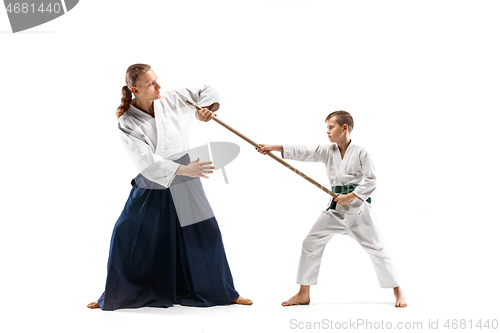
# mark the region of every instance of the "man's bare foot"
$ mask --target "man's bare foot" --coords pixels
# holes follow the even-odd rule
[[[87,305],[87,307],[91,309],[100,308],[100,307],[97,301],[96,302],[92,302]]]
[[[402,291],[400,287],[399,286],[394,288],[394,294],[396,298],[396,300],[395,307],[399,307],[403,308],[407,306],[407,304]]]
[[[249,305],[251,305],[254,303],[251,300],[240,296],[237,296],[239,297],[231,302],[233,304]]]

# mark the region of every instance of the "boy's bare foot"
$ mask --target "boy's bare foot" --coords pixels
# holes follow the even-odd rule
[[[236,304],[247,305],[251,305],[254,303],[251,300],[240,296],[239,297],[231,302],[231,303]]]
[[[87,307],[91,309],[100,308],[99,304],[97,303],[99,302],[92,302],[88,304]]]
[[[308,305],[310,302],[310,285],[301,285],[298,293],[287,301],[284,302],[280,305],[284,306],[301,305]]]
[[[307,305],[310,303],[310,299],[309,295],[304,294],[299,292],[299,293],[290,298],[289,300],[282,303],[281,305],[283,306],[302,305]]]
[[[394,288],[394,294],[396,298],[396,300],[395,307],[399,307],[403,308],[407,306],[407,304],[403,295],[403,293],[400,287],[399,286]]]

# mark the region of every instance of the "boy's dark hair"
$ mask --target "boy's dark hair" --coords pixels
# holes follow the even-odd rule
[[[339,110],[331,113],[328,115],[325,121],[326,122],[333,117],[336,117],[336,121],[339,125],[343,126],[345,123],[348,127],[348,131],[351,132],[354,126],[354,122],[352,117],[349,113],[349,112],[343,110]]]

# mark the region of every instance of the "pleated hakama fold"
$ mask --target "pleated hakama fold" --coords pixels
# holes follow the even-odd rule
[[[132,182],[131,192],[123,210],[115,225],[112,235],[109,254],[107,276],[105,290],[98,302],[102,310],[113,310],[123,308],[154,307],[168,307],[174,304],[202,307],[228,304],[239,296],[234,287],[232,277],[225,253],[221,234],[215,217],[210,218],[184,227],[180,226],[170,190],[148,180],[139,174]],[[205,195],[199,177],[189,181],[190,187],[197,189],[196,196]],[[190,159],[185,156],[176,162],[187,165]]]

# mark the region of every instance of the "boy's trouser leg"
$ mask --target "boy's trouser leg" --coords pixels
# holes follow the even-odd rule
[[[385,288],[393,288],[399,286],[391,256],[386,251],[383,238],[377,227],[376,219],[369,206],[365,205],[360,215],[348,215],[347,220],[348,230],[347,234],[356,240],[368,254],[370,257],[376,273],[380,287]]]
[[[321,263],[321,259],[326,245],[331,238],[336,234],[342,234],[346,232],[346,227],[344,219],[345,214],[339,214],[332,211],[323,211],[318,218],[316,222],[307,235],[303,242],[302,251],[299,263],[297,278],[297,283],[301,285],[316,285],[319,273]]]

